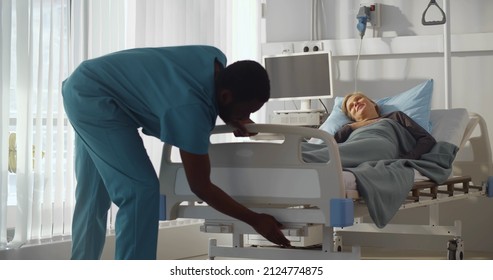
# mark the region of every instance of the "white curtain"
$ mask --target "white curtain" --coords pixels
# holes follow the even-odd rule
[[[1,28],[2,32],[1,49],[2,56],[1,65],[1,96],[2,100],[1,153],[1,201],[0,246],[18,247],[29,240],[63,235],[66,223],[70,223],[72,208],[73,186],[71,172],[67,172],[72,158],[67,144],[71,136],[64,113],[60,93],[61,82],[68,73],[68,52],[69,0],[53,0],[49,1],[33,0],[2,0],[0,9],[2,13]],[[14,225],[15,233],[12,241],[8,244],[7,235],[8,220]]]
[[[9,111],[10,71],[10,60],[11,50],[5,46],[10,45],[11,39],[11,31],[10,27],[12,18],[11,15],[11,1],[0,1],[0,71],[0,155],[0,248],[7,246],[7,211],[8,189],[8,175],[9,135]]]
[[[64,114],[61,96],[61,83],[81,61],[128,48],[196,44],[214,45],[224,51],[230,63],[240,59],[260,60],[261,27],[260,8],[261,1],[221,0],[0,0],[0,65],[0,113],[1,117],[0,140],[0,248],[18,247],[30,240],[70,235],[74,198],[75,179],[73,173],[73,145],[74,133]],[[155,149],[147,149],[159,164],[161,152],[159,142]],[[113,207],[109,221],[110,230],[117,208]],[[16,235],[12,238],[8,234],[13,227]],[[15,133],[15,144],[11,139]]]
[[[128,28],[127,47],[145,47],[179,45],[203,44],[216,46],[226,54],[230,62],[242,59],[250,59],[260,61],[261,25],[261,0],[251,0],[247,1],[239,0],[129,0],[128,13]]]

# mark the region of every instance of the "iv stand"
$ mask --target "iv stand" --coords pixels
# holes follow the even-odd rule
[[[448,15],[449,19],[445,22],[444,27],[444,69],[445,77],[444,75],[445,86],[444,91],[445,89],[445,109],[449,109],[451,106],[451,98],[452,94],[451,89],[452,89],[451,82],[452,84],[451,73],[451,42],[450,21],[450,13],[449,0],[443,0],[443,4],[445,11],[446,15]]]

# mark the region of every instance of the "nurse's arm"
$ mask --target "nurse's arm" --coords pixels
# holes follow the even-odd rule
[[[251,226],[260,234],[272,242],[284,246],[291,245],[281,231],[282,225],[273,217],[269,215],[256,213],[239,203],[218,187],[211,182],[210,177],[210,173],[211,169],[208,155],[199,155],[180,150],[180,154],[190,188],[194,194],[205,202],[210,206],[222,213],[244,222]]]

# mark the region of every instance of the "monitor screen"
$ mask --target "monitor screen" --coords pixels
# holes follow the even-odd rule
[[[282,55],[268,56],[264,57],[264,65],[269,75],[271,86],[271,100],[298,100],[328,98],[332,97],[332,85],[331,52],[310,52],[308,53],[298,53]]]

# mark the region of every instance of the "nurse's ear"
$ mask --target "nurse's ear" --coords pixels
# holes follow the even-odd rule
[[[223,106],[231,104],[233,101],[233,94],[231,90],[225,89],[223,89],[219,91],[218,96],[218,100]]]

